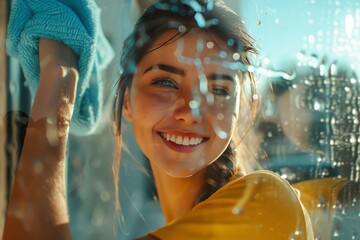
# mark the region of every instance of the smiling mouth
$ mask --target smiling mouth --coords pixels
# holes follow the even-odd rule
[[[195,146],[199,145],[205,141],[207,140],[207,138],[199,137],[194,137],[180,136],[178,135],[161,132],[160,131],[160,136],[165,140],[169,142],[176,143],[174,144],[185,146]]]

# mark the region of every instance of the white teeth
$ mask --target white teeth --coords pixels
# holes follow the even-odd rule
[[[181,136],[177,136],[176,139],[175,143],[181,145],[179,144],[183,144],[182,143],[183,138]]]
[[[196,145],[200,144],[203,140],[203,138],[195,137],[186,137],[178,136],[166,133],[161,133],[161,136],[168,141],[174,142],[175,143],[179,145],[189,146],[190,145]]]

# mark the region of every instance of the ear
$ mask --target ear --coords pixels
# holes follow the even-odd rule
[[[132,108],[130,102],[130,95],[128,87],[125,91],[123,104],[122,109],[122,114],[125,120],[129,122],[131,122],[133,119]]]

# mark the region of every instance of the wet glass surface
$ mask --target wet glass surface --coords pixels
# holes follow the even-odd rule
[[[201,54],[217,46],[216,39],[199,38],[196,46],[195,55],[188,56],[189,51],[182,38],[175,42],[178,63],[193,66],[198,77],[198,87],[192,87],[191,98],[188,103],[193,115],[205,117],[216,116],[212,121],[215,134],[221,139],[226,139],[232,133],[222,125],[227,113],[222,110],[231,104],[231,99],[239,93],[241,124],[240,138],[245,138],[250,123],[254,122],[248,153],[242,156],[256,159],[261,167],[275,172],[299,189],[316,189],[312,193],[314,198],[307,206],[314,225],[315,239],[359,239],[360,207],[360,83],[359,77],[360,61],[360,1],[312,0],[287,1],[269,0],[228,0],[228,4],[240,15],[259,48],[259,55],[254,57],[249,64],[239,63],[240,56],[238,52],[229,52],[227,48],[216,51],[217,56],[205,57]],[[114,225],[112,215],[114,198],[112,173],[111,169],[114,143],[110,126],[112,99],[116,79],[120,70],[118,66],[122,43],[147,1],[113,1],[97,0],[102,10],[102,21],[105,34],[115,50],[115,58],[104,73],[105,85],[104,121],[97,132],[90,136],[82,137],[71,136],[69,145],[68,184],[69,212],[72,220],[71,227],[75,238],[98,239],[113,236]],[[142,235],[163,225],[164,221],[149,164],[141,152],[132,136],[132,125],[126,125],[124,133],[125,142],[120,170],[119,187],[122,214],[115,222],[122,227],[118,239],[128,239]],[[233,78],[234,84],[229,86],[227,82],[214,86],[208,83],[207,66],[218,63],[230,76],[234,70],[247,71],[255,75],[257,92],[252,92],[250,80],[241,74]],[[173,87],[170,91],[156,92],[168,106],[182,97],[180,87],[162,77],[159,84]],[[318,185],[318,189],[304,183],[313,179],[347,179],[347,184]],[[195,144],[199,139],[174,139],[169,135],[163,135],[167,141],[187,145]],[[194,16],[200,29],[216,23],[216,19],[207,22],[200,13]],[[15,95],[19,92],[19,79],[14,77],[9,84],[10,94]],[[258,104],[259,115],[253,120],[247,111],[254,102]],[[296,239],[303,233],[296,229],[290,239]],[[227,47],[232,46],[234,40],[228,38]],[[21,109],[20,103],[15,102],[13,108]],[[41,172],[41,166],[34,164],[34,169]],[[200,6],[191,1],[195,10]],[[175,29],[181,33],[183,25]],[[197,164],[203,164],[201,158]],[[121,23],[114,27],[114,22]]]

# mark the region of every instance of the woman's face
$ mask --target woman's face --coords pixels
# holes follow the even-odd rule
[[[175,41],[158,48],[155,47],[165,42],[175,35],[175,31],[168,31],[157,38],[150,49],[157,48],[145,55],[138,64],[131,87],[126,93],[123,109],[124,118],[133,123],[134,134],[139,147],[149,159],[152,167],[156,167],[167,174],[174,177],[188,177],[208,166],[221,155],[229,143],[238,117],[240,84],[235,70],[227,69],[225,62],[231,60],[232,54],[227,54],[223,51],[202,32],[191,32]]]

